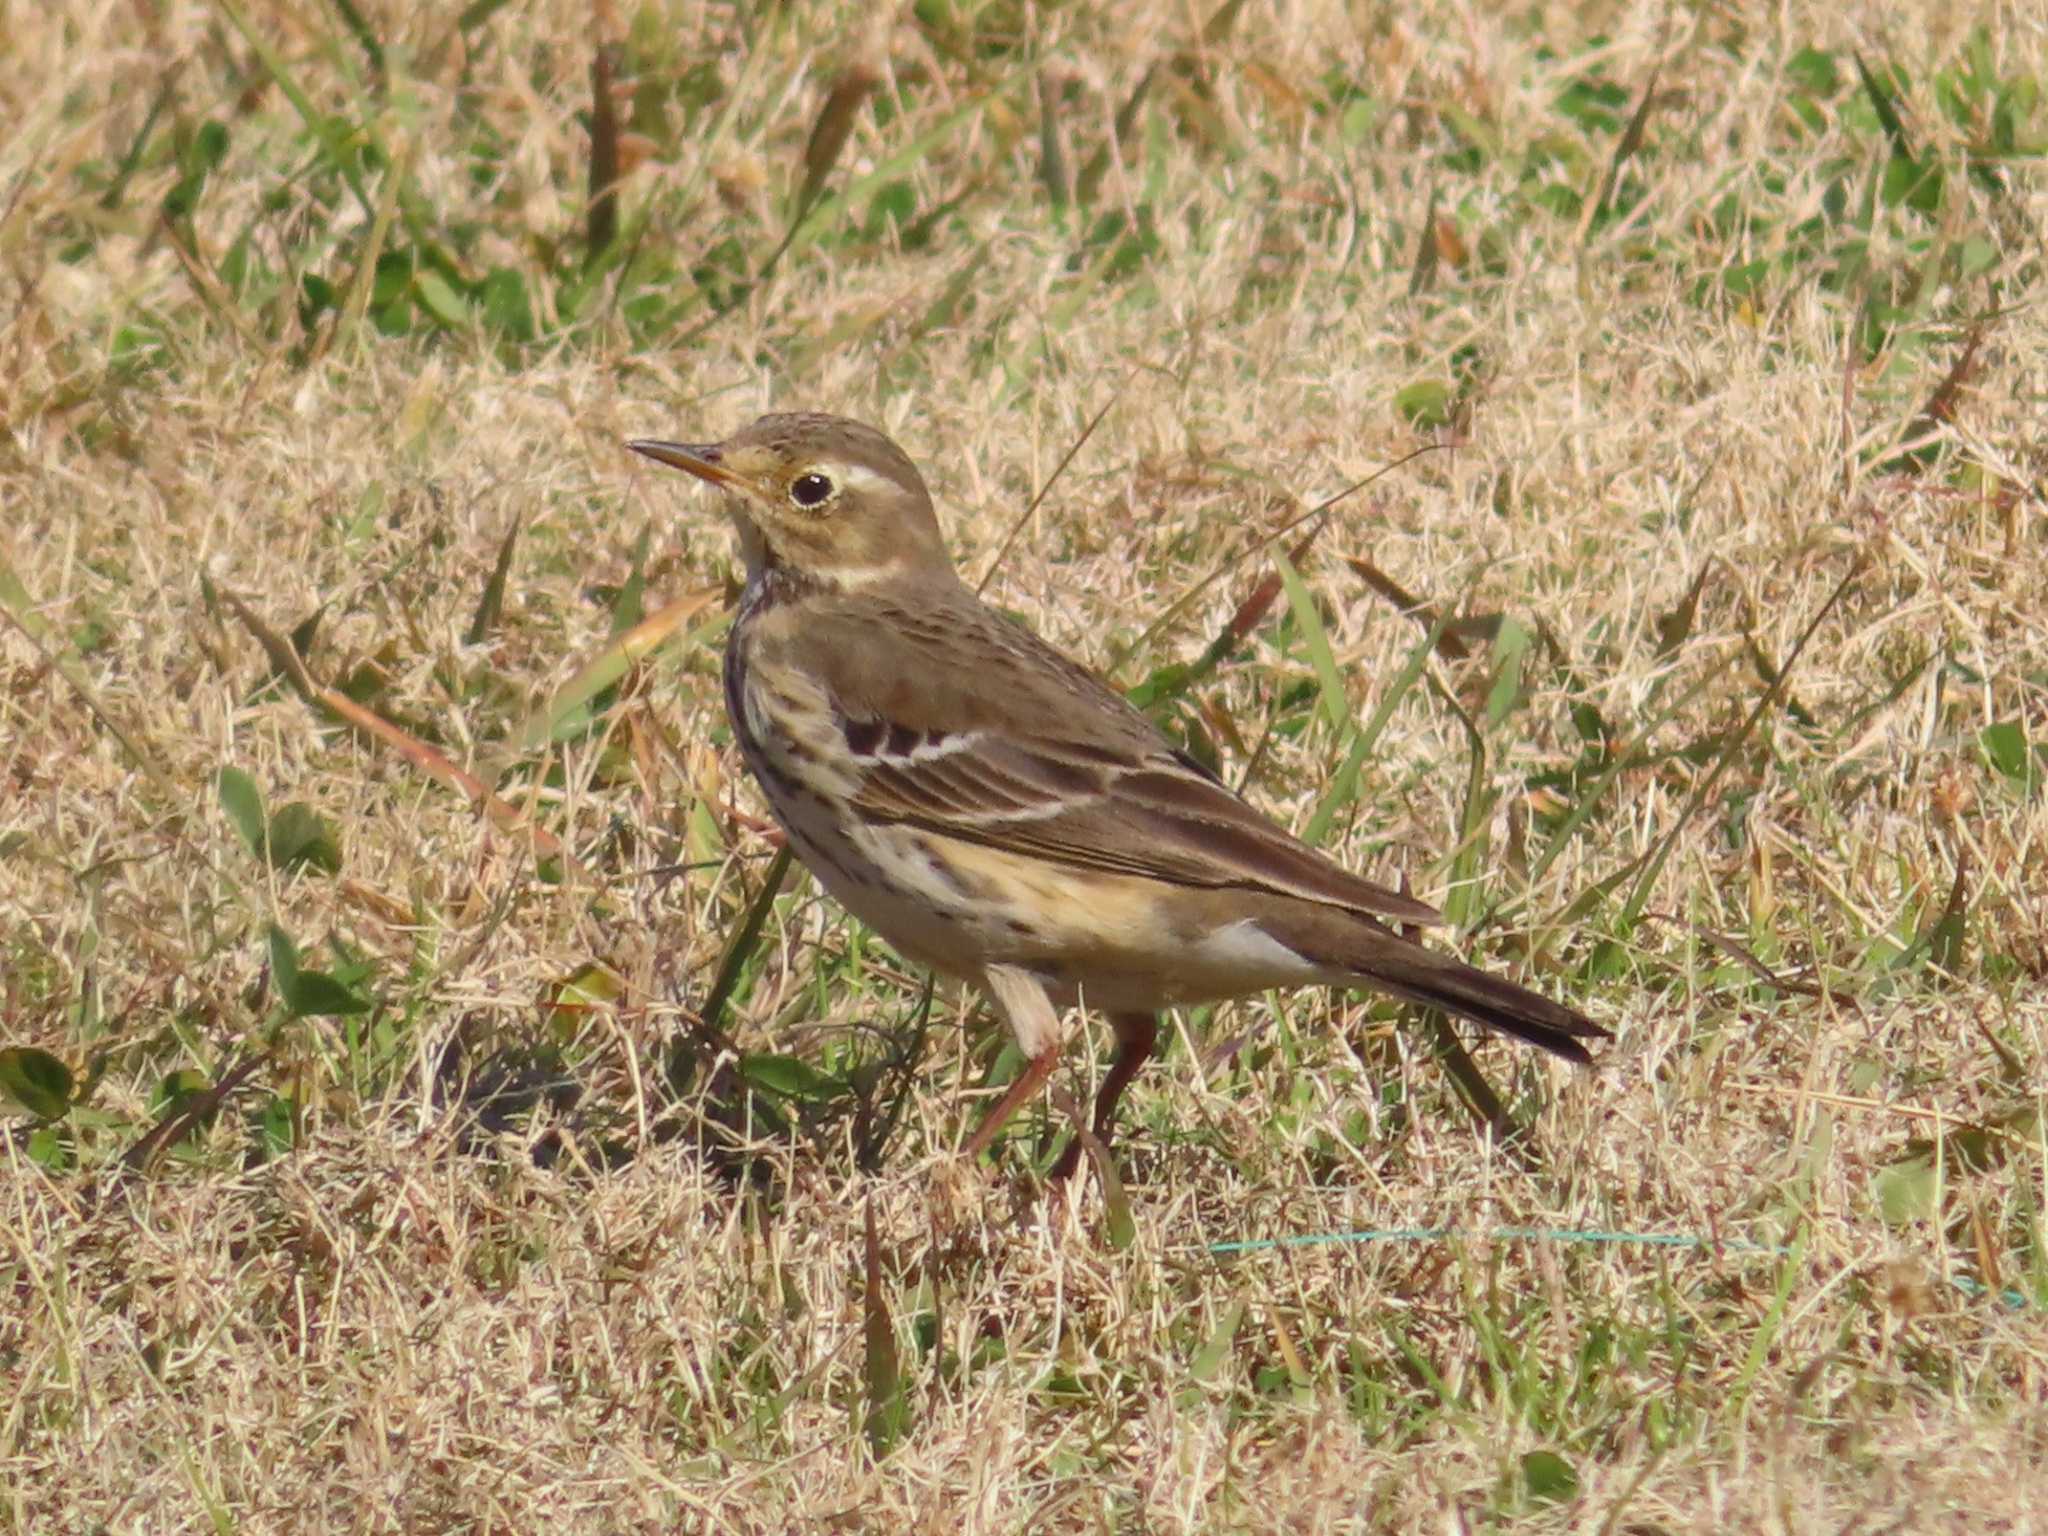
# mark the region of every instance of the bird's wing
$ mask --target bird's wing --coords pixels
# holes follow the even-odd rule
[[[825,688],[860,775],[854,804],[871,818],[1080,869],[1124,873],[1196,888],[1245,888],[1312,900],[1402,923],[1441,924],[1441,914],[1424,903],[1360,878],[1325,857],[1255,810],[1185,754],[1176,751],[1143,716],[1095,676],[960,589],[937,603],[868,590],[807,607],[804,623],[772,641]]]

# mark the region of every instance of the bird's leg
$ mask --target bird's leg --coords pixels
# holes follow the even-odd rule
[[[1007,965],[989,966],[984,973],[987,990],[1028,1058],[1025,1068],[971,1138],[963,1154],[971,1161],[979,1157],[1017,1109],[1040,1093],[1058,1061],[1061,1045],[1058,1014],[1046,993],[1043,983],[1029,972]]]
[[[1005,1095],[983,1121],[965,1148],[964,1155],[971,1162],[988,1147],[1007,1120],[1022,1106],[1037,1096],[1058,1062],[1059,1051],[1056,1045],[1029,1059],[1023,1072],[1013,1081]]]
[[[1157,1038],[1157,1016],[1150,1013],[1118,1013],[1108,1016],[1117,1041],[1117,1053],[1097,1095],[1093,1119],[1093,1134],[1106,1150],[1114,1137],[1116,1109],[1124,1092],[1153,1053]],[[1071,1140],[1051,1172],[1051,1179],[1058,1182],[1072,1176],[1084,1145],[1079,1135]]]

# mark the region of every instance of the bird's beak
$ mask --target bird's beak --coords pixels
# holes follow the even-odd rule
[[[626,446],[633,451],[662,464],[679,469],[713,484],[737,490],[753,490],[749,481],[722,463],[722,451],[718,444],[686,444],[657,440],[629,440]]]

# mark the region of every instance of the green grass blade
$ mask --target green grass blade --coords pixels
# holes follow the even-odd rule
[[[1319,845],[1327,836],[1337,817],[1355,801],[1361,771],[1398,706],[1422,676],[1448,621],[1448,615],[1441,615],[1409,653],[1365,726],[1352,737],[1347,753],[1300,835],[1311,845]]]
[[[1320,686],[1320,695],[1326,716],[1333,730],[1343,734],[1352,724],[1350,705],[1318,606],[1295,567],[1283,552],[1274,550],[1272,559],[1280,575],[1289,603]]]

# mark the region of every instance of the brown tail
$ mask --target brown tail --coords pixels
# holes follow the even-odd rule
[[[1270,935],[1327,970],[1404,999],[1440,1009],[1510,1035],[1579,1064],[1590,1064],[1592,1059],[1581,1040],[1609,1038],[1609,1032],[1567,1006],[1400,936],[1374,919],[1328,907],[1316,909],[1291,901],[1283,922],[1259,921]]]
[[[1608,1039],[1610,1033],[1572,1009],[1518,985],[1404,940],[1395,940],[1410,951],[1376,954],[1368,964],[1355,968],[1361,979],[1380,989],[1413,1002],[1433,1006],[1513,1036],[1576,1063],[1589,1066],[1592,1059],[1581,1039]]]

